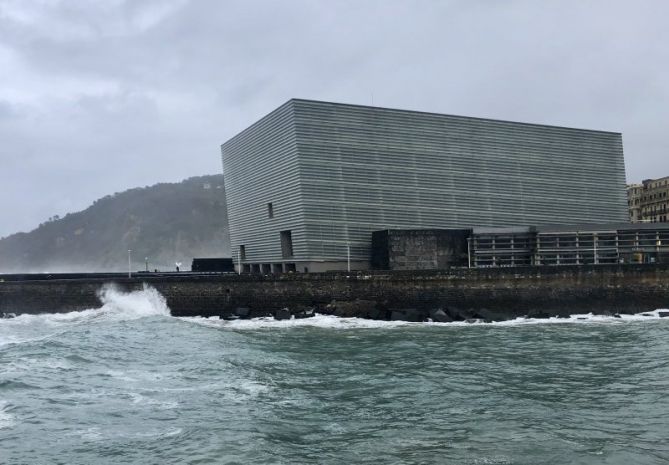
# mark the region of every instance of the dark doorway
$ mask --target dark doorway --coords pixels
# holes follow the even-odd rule
[[[281,246],[282,254],[282,258],[293,258],[293,251],[292,234],[290,230],[280,231]]]

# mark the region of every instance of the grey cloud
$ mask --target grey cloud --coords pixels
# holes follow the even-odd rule
[[[291,97],[309,98],[620,131],[624,136],[629,180],[669,174],[666,127],[668,123],[669,32],[663,20],[669,12],[666,2],[578,1],[364,1],[194,1],[51,2],[42,5],[0,0],[0,46],[16,57],[11,72],[0,71],[0,157],[1,213],[12,220],[0,223],[0,235],[31,228],[49,216],[84,207],[98,197],[130,187],[220,171],[219,144]]]

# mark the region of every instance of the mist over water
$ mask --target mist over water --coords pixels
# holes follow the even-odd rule
[[[181,463],[282,463],[561,464],[660,464],[669,461],[666,430],[669,425],[669,321],[655,316],[604,317],[576,316],[569,320],[521,320],[496,324],[445,324],[386,322],[318,316],[307,320],[274,321],[270,319],[227,321],[212,319],[171,317],[163,297],[151,288],[125,295],[109,287],[103,292],[103,307],[76,313],[18,317],[0,320],[0,464]]]

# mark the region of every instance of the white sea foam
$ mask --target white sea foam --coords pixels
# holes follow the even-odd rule
[[[655,321],[661,319],[659,312],[669,310],[658,309],[658,310],[631,315],[622,315],[618,317],[588,314],[574,314],[567,318],[527,318],[521,317],[506,321],[487,323],[482,321],[470,322],[459,321],[447,323],[425,322],[388,321],[357,318],[343,318],[330,315],[324,315],[318,314],[311,318],[283,320],[276,320],[271,317],[248,319],[225,320],[217,317],[204,318],[198,317],[182,317],[181,320],[209,327],[232,330],[253,330],[280,329],[306,327],[340,330],[353,329],[388,329],[427,326],[448,328],[463,327],[540,325],[551,324],[618,324],[628,322]]]
[[[15,416],[8,411],[8,404],[4,401],[0,401],[0,430],[8,429],[14,426],[15,422]]]
[[[74,368],[73,364],[64,359],[50,357],[40,358],[34,358],[22,357],[19,359],[10,361],[3,365],[2,370],[2,374],[22,374],[47,370],[50,371],[64,371],[73,370]]]
[[[134,437],[146,439],[151,438],[164,438],[176,436],[183,432],[183,428],[170,428],[166,430],[160,430],[156,429],[142,432],[134,434]]]
[[[16,328],[19,325],[12,325],[4,324],[5,320],[0,319],[0,347],[28,342],[33,342],[43,340],[55,335],[59,333],[58,332],[32,337],[21,336],[18,334],[12,334],[12,330]],[[15,323],[20,323],[27,324],[27,318],[20,322],[12,322]]]
[[[108,321],[118,321],[131,320],[153,316],[169,316],[170,312],[165,299],[156,289],[145,284],[142,290],[128,292],[124,292],[112,285],[105,285],[98,294],[103,306],[99,308],[73,312],[33,315],[23,314],[14,318],[0,319],[0,347],[11,344],[18,344],[28,342],[34,342],[50,338],[63,332],[73,325],[83,324],[99,320]]]
[[[256,397],[262,394],[264,394],[270,391],[270,386],[256,381],[247,380],[234,384],[237,391],[242,393],[249,397]]]
[[[401,321],[385,321],[356,318],[343,318],[330,315],[325,315],[317,314],[313,317],[301,319],[280,320],[276,320],[272,317],[267,317],[250,319],[224,320],[217,317],[204,318],[198,317],[183,317],[179,319],[208,327],[238,330],[273,329],[304,327],[312,327],[332,329],[385,328],[400,327],[409,325],[424,324],[422,323],[412,323]]]
[[[107,370],[106,375],[124,382],[129,383],[134,383],[138,381],[139,380],[135,378],[128,375],[125,371],[117,370]]]
[[[130,392],[127,394],[133,404],[138,405],[145,405],[154,407],[161,410],[166,410],[178,408],[179,404],[176,400],[160,400],[141,394],[137,392]]]
[[[103,439],[103,434],[99,427],[90,427],[90,428],[63,433],[67,436],[77,436],[86,441],[98,441]]]
[[[618,324],[628,322],[656,321],[662,319],[659,312],[667,312],[667,309],[657,309],[657,310],[635,314],[620,314],[618,317],[592,314],[593,313],[581,314],[573,314],[566,318],[559,318],[555,317],[549,318],[518,318],[506,321],[492,323],[493,325],[504,326],[547,324],[590,324],[594,323],[601,324]],[[665,319],[669,322],[669,317]]]

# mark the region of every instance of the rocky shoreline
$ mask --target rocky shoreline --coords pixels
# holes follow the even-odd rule
[[[431,309],[407,308],[390,308],[375,301],[358,299],[353,301],[333,301],[326,305],[286,307],[272,311],[264,311],[241,307],[237,308],[233,314],[223,319],[248,319],[262,317],[272,317],[277,320],[282,320],[310,318],[318,314],[331,315],[344,318],[359,318],[384,321],[435,322],[444,323],[453,322],[488,323],[512,320],[518,318],[568,318],[576,312],[567,308],[558,312],[538,310],[525,313],[519,312],[505,312],[495,311],[483,308],[477,309],[462,309],[454,307],[442,307]],[[633,314],[633,312],[613,312],[601,311],[594,314],[611,317],[620,318],[622,314]],[[661,317],[669,317],[669,311],[660,311],[656,314]]]

